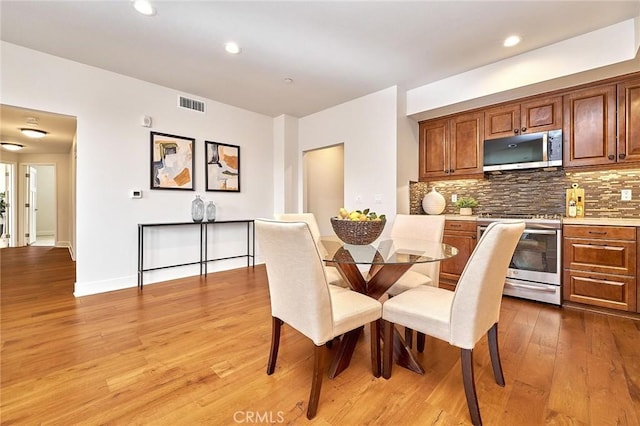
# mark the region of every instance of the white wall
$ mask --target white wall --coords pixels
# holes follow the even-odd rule
[[[302,167],[301,155],[305,151],[338,144],[344,144],[344,207],[349,210],[369,208],[380,214],[386,214],[388,219],[393,220],[396,213],[396,173],[398,161],[396,148],[397,128],[397,110],[398,100],[396,86],[350,101],[299,119],[299,156],[298,164]],[[381,203],[374,202],[376,195],[380,195]],[[321,218],[317,218],[320,223],[327,222]],[[302,204],[298,207],[302,212]],[[326,230],[320,229],[324,235]],[[385,233],[389,230],[387,225]]]
[[[135,286],[137,266],[137,223],[190,221],[190,203],[196,193],[202,194],[205,200],[214,200],[218,207],[218,220],[269,217],[273,211],[273,118],[208,100],[206,115],[176,108],[178,92],[170,89],[2,42],[2,67],[0,79],[0,103],[77,116],[76,237],[77,280],[75,294],[80,295]],[[195,191],[150,190],[149,135],[150,130],[195,138]],[[241,193],[204,192],[204,140],[241,145]],[[155,262],[184,260],[198,242],[190,231],[183,231],[152,239],[155,246],[148,257]],[[218,243],[213,251],[238,250],[247,240],[239,233],[220,229],[216,236]],[[152,272],[144,281],[154,282],[197,273],[196,266]],[[239,260],[210,265],[210,270],[242,266],[246,261]],[[153,129],[140,127],[142,115],[151,115],[154,121]],[[133,200],[128,197],[132,189],[143,189],[143,199]]]

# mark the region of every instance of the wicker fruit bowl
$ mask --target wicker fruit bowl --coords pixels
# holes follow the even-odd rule
[[[361,245],[366,245],[370,244],[380,236],[386,223],[385,219],[380,220],[360,221],[354,221],[346,219],[342,219],[331,217],[331,223],[334,231],[340,240],[348,244]]]

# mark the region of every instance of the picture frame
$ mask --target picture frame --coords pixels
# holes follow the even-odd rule
[[[194,176],[195,166],[194,150],[195,142],[194,138],[180,136],[157,132],[150,132],[150,189],[177,190],[195,190],[195,180]]]
[[[205,178],[207,191],[240,192],[240,147],[237,145],[232,145],[219,142],[205,141]]]
[[[241,173],[240,166],[240,146],[210,141],[205,141],[205,171],[206,191],[240,192]]]

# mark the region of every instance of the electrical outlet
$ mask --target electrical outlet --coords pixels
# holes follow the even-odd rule
[[[624,201],[631,201],[632,199],[632,190],[628,189],[625,189],[621,190],[621,200]]]
[[[452,194],[451,197],[451,202],[455,203],[456,201],[457,203],[457,194]]]

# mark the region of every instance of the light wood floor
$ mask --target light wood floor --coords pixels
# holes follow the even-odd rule
[[[317,417],[310,423],[305,417],[312,367],[312,343],[285,325],[276,372],[271,377],[265,374],[270,337],[270,314],[265,268],[241,269],[146,286],[143,293],[131,289],[80,298],[73,298],[74,266],[65,249],[42,247],[1,249],[1,424],[155,424],[159,425],[196,424],[222,425],[266,423],[342,425],[444,425],[470,424],[462,385],[458,350],[428,337],[425,353],[417,356],[426,369],[424,377],[396,367],[390,380],[371,377],[367,336],[363,337],[349,368],[334,380],[324,380]],[[477,391],[485,425],[640,425],[640,325],[637,321],[504,298],[499,333],[506,388],[494,383],[485,338],[474,350]]]

